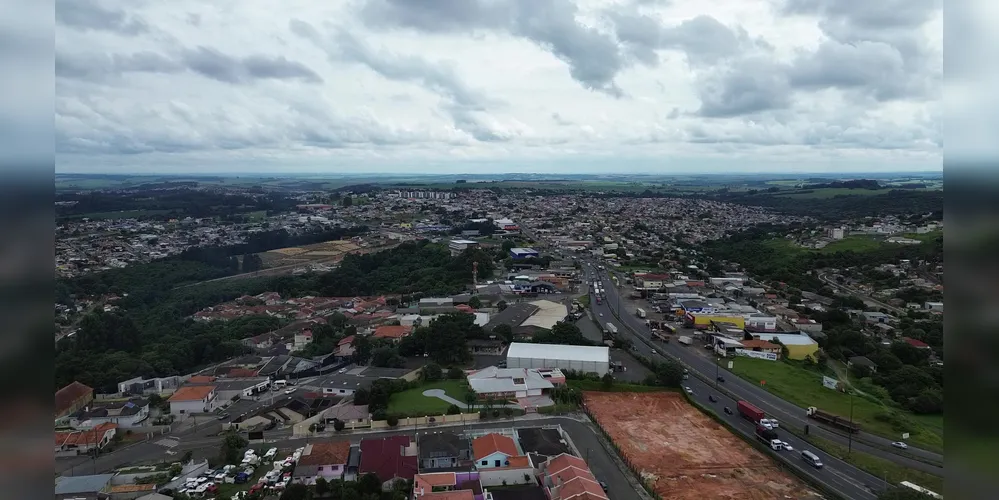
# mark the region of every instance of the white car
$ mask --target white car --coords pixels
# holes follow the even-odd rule
[[[689,386],[685,386],[684,389],[688,394],[694,394],[694,392]]]
[[[759,421],[759,425],[768,430],[773,430],[773,427],[768,419],[762,419]]]
[[[338,370],[339,375],[344,373],[349,369],[345,367]]]
[[[901,449],[907,449],[908,447],[907,443],[903,442],[893,442],[890,444],[894,447]]]
[[[794,451],[794,448],[786,441],[782,441],[783,447],[785,450],[790,451]]]
[[[283,392],[287,395],[293,394],[296,390],[298,388],[293,387],[288,389],[287,389]]]
[[[598,314],[600,315],[598,316],[603,317],[603,314],[601,313]]]
[[[768,429],[774,429],[779,428],[779,422],[775,419],[769,419],[763,418],[765,419],[761,419],[759,423],[763,426]]]

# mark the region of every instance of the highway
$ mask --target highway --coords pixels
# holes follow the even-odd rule
[[[848,447],[848,439],[845,434],[823,426],[805,417],[805,409],[785,401],[763,389],[729,372],[722,366],[716,367],[713,361],[697,352],[699,345],[687,347],[675,342],[667,344],[651,340],[651,334],[643,321],[626,309],[620,312],[615,322],[619,328],[624,323],[632,333],[647,341],[635,343],[639,353],[648,356],[652,349],[648,344],[658,345],[657,351],[678,360],[692,370],[701,374],[709,380],[714,380],[716,370],[726,378],[726,389],[736,395],[751,402],[780,420],[790,422],[800,429],[810,423],[810,431],[823,438]],[[943,476],[943,456],[937,453],[913,447],[903,451],[891,447],[891,439],[862,432],[853,436],[853,448],[878,457],[890,460],[904,466]],[[606,298],[599,307],[591,300],[591,305],[600,309],[610,319],[612,311],[617,312],[618,304],[624,304],[624,300],[619,300],[619,293],[605,270],[600,275],[603,280]]]
[[[718,406],[728,406],[734,410],[736,398],[751,402],[782,423],[802,430],[807,423],[811,434],[847,446],[847,438],[839,433],[818,425],[805,417],[805,410],[787,402],[740,378],[695,351],[700,345],[686,347],[676,342],[664,343],[653,339],[643,320],[627,311],[615,317],[614,312],[618,311],[619,293],[606,271],[596,271],[597,262],[587,269],[590,278],[586,281],[593,283],[593,272],[597,272],[606,296],[598,306],[591,296],[590,306],[601,323],[611,322],[623,333],[633,336],[634,353],[653,359],[669,356],[684,365],[693,375],[686,382],[695,392],[695,396],[707,406],[715,406],[707,401],[708,390],[719,399]],[[884,488],[884,481],[812,447],[807,447],[822,459],[827,466],[823,470],[805,469],[806,473],[837,491],[843,491],[846,498],[873,498],[870,491]],[[875,446],[869,446],[855,438],[853,444],[854,450],[890,460],[908,467],[943,476],[943,468],[897,454]],[[781,432],[781,439],[790,442],[800,452],[803,443],[788,432]],[[716,371],[727,380],[716,390],[705,382],[715,380]],[[752,438],[753,426],[748,422],[739,422],[740,429]],[[942,460],[939,455],[922,450],[914,450],[927,458]],[[887,448],[891,445],[889,440],[875,436],[865,436],[865,438],[882,440]],[[798,465],[803,463],[797,453],[794,462]],[[724,418],[740,420],[736,417],[730,417],[719,412]]]

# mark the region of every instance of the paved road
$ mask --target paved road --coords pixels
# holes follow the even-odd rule
[[[666,356],[677,359],[693,373],[707,380],[714,380],[716,371],[726,379],[724,390],[753,403],[785,424],[790,424],[800,429],[809,423],[811,434],[845,445],[848,439],[837,433],[819,426],[806,419],[804,410],[782,400],[731,373],[678,343],[674,342],[668,344],[652,340],[643,321],[629,312],[615,316],[621,298],[604,270],[600,275],[604,285],[606,299],[599,305],[591,301],[593,311],[604,314],[603,318],[615,324],[621,332],[631,334],[636,353],[653,359]],[[828,465],[823,470],[805,469],[806,473],[837,491],[853,491],[847,498],[874,498],[870,490],[877,490],[885,486],[882,481],[859,469],[817,450],[812,450]],[[855,441],[852,446],[856,451],[867,453],[891,460],[906,466],[922,470],[930,469],[934,474],[943,475],[943,468],[934,466]],[[692,377],[687,381],[696,393],[704,393],[708,388],[702,380]],[[734,399],[718,391],[713,391],[718,396],[734,409]],[[790,433],[782,432],[793,445],[799,443],[791,439]],[[747,422],[745,432],[751,433],[751,425]]]
[[[608,484],[610,497],[616,500],[641,500],[642,498],[633,485],[633,474],[622,470],[617,461],[602,445],[591,423],[567,417],[525,419],[499,420],[463,426],[436,426],[432,430],[421,428],[417,430],[422,433],[435,432],[445,428],[459,432],[463,429],[485,429],[535,427],[550,425],[561,425],[588,463],[595,476]],[[206,436],[203,430],[182,438],[172,450],[172,455],[166,454],[167,448],[154,444],[135,446],[98,458],[97,468],[92,468],[89,459],[85,467],[77,467],[76,475],[106,472],[123,465],[140,462],[154,462],[164,460],[175,460],[186,451],[216,453],[221,438],[215,436]],[[319,439],[329,439],[332,433],[325,433],[321,436],[308,438],[291,438],[290,429],[268,433],[266,443],[283,448],[294,448]],[[410,428],[381,432],[366,432],[341,435],[355,444],[362,439],[403,435],[414,436],[417,429]]]
[[[726,389],[751,402],[782,421],[787,421],[802,429],[807,423],[815,435],[848,447],[848,436],[820,425],[804,416],[805,410],[783,400],[752,383],[746,381],[722,368],[716,367],[714,362],[678,343],[664,344],[658,341],[651,341],[651,336],[643,321],[626,309],[615,321],[619,328],[624,324],[636,335],[660,347],[657,351],[678,360],[710,380],[714,380],[716,370],[727,379]],[[864,432],[853,436],[853,449],[892,461],[904,466],[944,477],[943,456],[934,452],[911,447],[902,454],[891,447],[891,440]],[[600,307],[593,304],[594,309],[607,315],[618,311],[619,304],[624,305],[605,270],[601,276],[604,281],[607,298]],[[652,348],[647,343],[635,342],[639,353],[648,356]]]
[[[904,309],[896,307],[875,299],[849,287],[842,285],[837,282],[823,273],[819,275],[819,279],[834,289],[842,293],[854,296],[862,300],[867,304],[871,306],[883,308],[889,311],[897,314],[905,312]]]

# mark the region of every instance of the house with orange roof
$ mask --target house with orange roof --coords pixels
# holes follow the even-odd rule
[[[209,413],[215,410],[217,403],[217,394],[215,385],[188,385],[180,388],[175,392],[171,396],[168,400],[170,407],[170,413],[174,415],[187,415],[201,413]]]
[[[392,340],[397,342],[404,337],[412,333],[413,328],[411,326],[395,325],[378,326],[374,332],[374,337],[379,338]]]
[[[608,500],[608,496],[593,475],[588,466],[581,458],[564,453],[549,459],[539,467],[541,483],[545,490],[547,497],[551,500]]]
[[[113,423],[103,423],[87,430],[60,431],[55,433],[55,453],[56,457],[74,456],[88,453],[94,449],[102,449],[110,444],[117,432],[118,425]]]
[[[413,499],[434,500],[474,500],[483,498],[483,492],[482,487],[478,480],[478,474],[474,472],[441,472],[439,473],[430,473],[418,474],[414,476]]]
[[[476,468],[480,475],[479,479],[482,486],[494,486],[504,484],[521,484],[534,482],[534,467],[529,457],[523,454],[517,442],[509,436],[497,433],[491,433],[477,438],[472,441],[473,454]]]

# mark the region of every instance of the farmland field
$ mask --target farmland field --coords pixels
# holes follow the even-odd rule
[[[341,257],[349,253],[356,252],[361,249],[356,243],[344,240],[337,240],[296,247],[291,247],[273,250],[260,254],[265,268],[297,264],[308,264],[322,260],[340,260],[336,257]]]
[[[718,498],[774,499],[779,498],[820,498],[818,494],[784,471],[767,457],[686,402],[681,394],[669,392],[637,393],[585,392],[583,397],[587,407],[617,446],[626,461],[636,468],[657,494],[665,498],[680,500]]]

